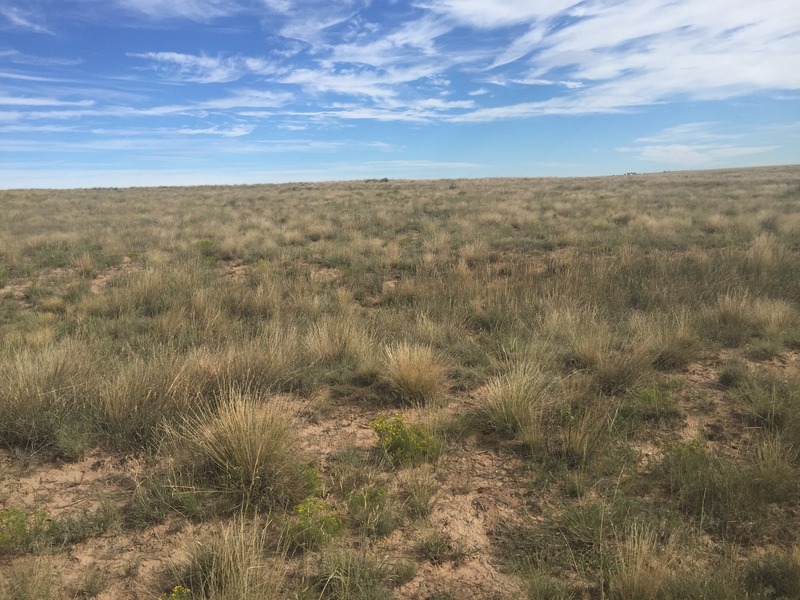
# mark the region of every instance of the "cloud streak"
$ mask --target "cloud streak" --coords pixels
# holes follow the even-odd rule
[[[5,18],[12,28],[16,28],[26,30],[35,33],[40,34],[55,35],[52,31],[42,24],[38,22],[37,16],[15,7],[0,7],[0,14]]]
[[[236,81],[249,74],[261,75],[274,74],[278,69],[274,64],[263,58],[235,56],[231,57],[196,55],[174,52],[148,52],[144,53],[130,53],[129,56],[150,61],[153,69],[166,79],[171,81],[195,83],[224,83]]]

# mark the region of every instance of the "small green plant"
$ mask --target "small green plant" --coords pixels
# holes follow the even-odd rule
[[[436,455],[439,449],[436,439],[428,433],[423,425],[406,423],[404,416],[400,413],[393,416],[381,415],[369,424],[378,437],[378,444],[393,464],[400,465],[418,462]]]
[[[734,388],[740,385],[748,379],[749,373],[747,366],[745,363],[739,360],[732,360],[726,364],[720,372],[718,379],[719,384],[723,387],[728,388]]]
[[[422,536],[416,544],[416,552],[422,558],[436,565],[441,565],[447,562],[459,563],[465,559],[468,553],[461,545],[456,543],[450,536],[445,533],[437,531],[430,531]]]
[[[159,597],[160,600],[192,600],[192,593],[190,589],[185,587],[181,585],[176,585],[170,592],[161,594]]]
[[[84,577],[76,593],[76,597],[85,598],[93,598],[101,594],[109,584],[108,577],[106,573],[101,570],[95,568],[90,570]]]
[[[67,513],[53,519],[44,511],[27,512],[21,509],[0,509],[0,554],[26,553],[53,545],[71,545],[108,530],[116,519],[116,509],[110,504],[104,504],[94,513],[86,511],[75,514]]]
[[[403,478],[404,505],[407,513],[413,518],[425,518],[429,516],[436,504],[437,500],[436,495],[439,485],[429,465],[423,465],[407,472]]]
[[[33,545],[42,540],[47,531],[48,514],[43,511],[31,513],[18,509],[0,509],[0,555],[29,551]]]
[[[366,535],[377,536],[385,536],[392,532],[399,524],[399,515],[395,512],[394,499],[384,486],[370,485],[357,492],[350,495],[347,502],[349,516],[352,520]]]
[[[319,498],[308,498],[295,506],[289,519],[287,533],[289,544],[296,550],[303,551],[320,548],[326,544],[344,529],[344,523],[329,503]]]
[[[660,424],[678,419],[681,415],[680,410],[668,389],[660,386],[654,386],[629,394],[620,410],[620,416],[624,419],[628,419],[634,422],[639,421],[649,422]]]
[[[787,600],[800,597],[800,552],[795,556],[772,552],[762,556],[751,559],[745,567],[744,582],[749,592],[756,598],[762,598],[772,600]]]

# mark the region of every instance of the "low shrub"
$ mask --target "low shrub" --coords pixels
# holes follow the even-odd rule
[[[440,451],[440,443],[428,433],[423,425],[406,423],[404,416],[399,413],[393,416],[381,415],[369,424],[378,437],[378,444],[390,461],[397,466],[417,462],[437,456]]]
[[[318,549],[332,540],[344,527],[344,523],[330,504],[320,498],[308,498],[295,506],[287,522],[287,541],[292,550],[299,551]]]

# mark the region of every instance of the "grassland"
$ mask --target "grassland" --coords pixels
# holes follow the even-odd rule
[[[18,600],[76,598],[204,600],[295,598],[302,599],[793,599],[800,591],[800,167],[573,179],[387,181],[223,187],[0,192],[0,597]]]

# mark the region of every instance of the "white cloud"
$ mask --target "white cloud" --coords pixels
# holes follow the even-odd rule
[[[543,2],[516,0],[429,0],[415,3],[432,11],[452,18],[460,23],[479,28],[490,28],[529,23],[558,13],[578,3],[574,0],[550,0]]]
[[[58,100],[53,98],[35,97],[22,97],[0,96],[0,105],[9,106],[20,106],[43,107],[49,106],[60,107],[66,106],[85,107],[93,106],[95,102],[91,100],[71,101]]]
[[[62,133],[75,131],[74,127],[50,125],[37,126],[33,125],[8,125],[0,127],[0,132],[9,133]]]
[[[142,13],[156,20],[176,18],[184,18],[200,22],[209,22],[213,19],[238,13],[242,10],[242,5],[234,0],[115,0],[123,7],[133,11]]]
[[[727,159],[752,156],[776,150],[777,146],[725,146],[673,144],[669,145],[647,145],[637,149],[637,154],[641,160],[683,167],[706,167],[713,166],[723,159]]]
[[[23,81],[36,82],[56,82],[61,80],[53,78],[47,77],[43,77],[25,74],[4,72],[0,72],[0,78]]]
[[[37,17],[16,7],[0,7],[0,14],[5,17],[12,27],[27,30],[36,33],[54,35],[52,31],[40,23],[36,22],[38,19]]]
[[[666,128],[657,134],[636,139],[636,143],[667,144],[684,141],[690,138],[694,143],[705,142],[718,142],[724,140],[729,140],[742,136],[731,133],[722,133],[713,129],[722,126],[720,123],[712,122],[692,122]]]
[[[268,60],[261,58],[235,56],[229,57],[186,54],[174,52],[148,52],[128,54],[130,56],[152,61],[157,72],[161,73],[169,80],[182,82],[205,83],[225,83],[235,81],[247,74],[271,74],[277,72],[277,67]]]
[[[179,129],[175,132],[182,135],[209,135],[220,136],[228,138],[234,138],[249,135],[256,128],[251,125],[240,125],[227,129],[222,129],[217,126],[205,128],[185,128]]]
[[[273,11],[279,13],[283,20],[280,30],[281,34],[285,37],[303,41],[314,48],[326,47],[325,34],[326,30],[351,19],[357,14],[359,9],[369,4],[369,0],[338,0],[334,2],[327,0],[264,0],[265,5]]]
[[[569,89],[578,89],[584,87],[583,82],[563,80],[565,81],[557,81],[539,78],[523,78],[519,79],[513,79],[509,82],[522,85],[545,86],[562,86]]]
[[[330,62],[362,63],[378,67],[388,66],[417,61],[435,55],[440,61],[443,57],[437,51],[435,40],[453,28],[440,19],[426,17],[405,23],[393,32],[385,35],[370,35],[370,42],[338,44],[332,48]]]
[[[667,8],[664,0],[640,0],[639,2],[587,3],[582,5],[582,18],[548,35],[531,61],[534,76],[545,76],[550,72],[568,73],[571,79],[598,82],[590,93],[617,97],[614,104],[623,105],[626,97],[630,105],[652,103],[682,95],[699,99],[725,98],[765,89],[800,89],[800,69],[795,68],[800,49],[800,11],[789,10],[786,0],[766,0],[756,3],[745,0],[673,0]]]
[[[244,108],[277,108],[285,105],[293,99],[293,95],[287,92],[275,92],[267,90],[241,89],[229,96],[197,103],[183,108],[193,110],[202,110],[206,109],[213,110],[222,110]]]
[[[639,160],[677,166],[694,168],[719,166],[729,163],[733,159],[756,156],[777,150],[780,146],[757,143],[762,139],[759,132],[739,124],[727,124],[720,122],[690,122],[668,127],[653,135],[638,138],[632,147],[620,148],[616,151],[634,154]]]

